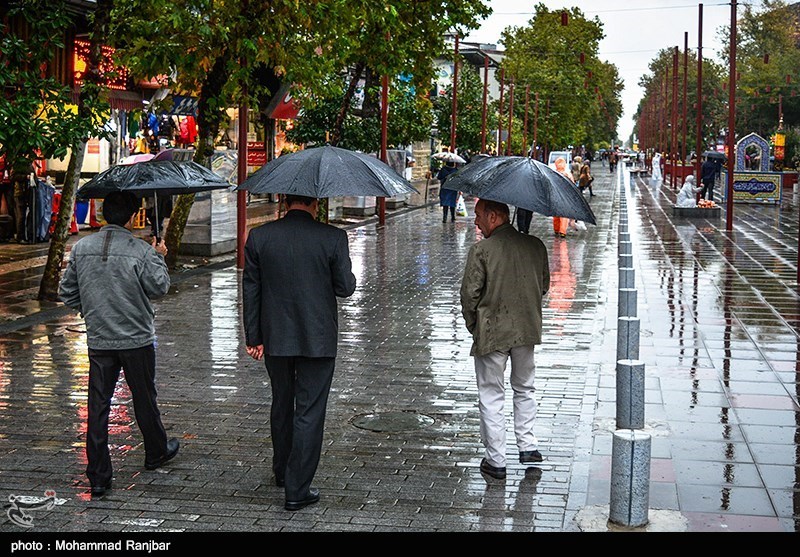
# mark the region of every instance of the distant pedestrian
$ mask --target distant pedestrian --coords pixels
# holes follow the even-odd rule
[[[570,219],[565,217],[555,216],[553,218],[553,226],[554,234],[565,239]],[[566,160],[562,157],[558,157],[554,162],[556,169],[556,171],[560,173],[572,182],[572,173],[568,170]]]
[[[274,455],[272,465],[276,486],[285,487],[285,510],[295,511],[319,501],[319,490],[311,485],[317,470],[321,454],[326,410],[337,355],[338,323],[337,297],[350,297],[356,289],[356,279],[352,272],[347,233],[338,227],[316,221],[318,199],[288,194],[285,199],[288,210],[284,217],[251,230],[245,245],[245,266],[242,280],[243,296],[243,314],[247,353],[256,360],[264,359],[271,385],[273,398],[270,416],[270,425]]]
[[[714,187],[716,178],[717,166],[709,157],[705,156],[701,167],[701,179],[702,183],[701,198],[709,200],[713,200]]]
[[[588,189],[590,194],[590,198],[594,196],[592,188],[592,184],[595,178],[591,175],[589,163],[586,163],[581,166],[578,183],[580,191],[582,192],[586,189]]]
[[[506,423],[504,409],[506,364],[511,359],[510,381],[513,393],[513,421],[520,462],[524,464],[543,461],[534,430],[537,407],[534,384],[535,373],[534,346],[541,343],[542,319],[542,299],[549,289],[550,280],[547,248],[539,238],[518,233],[509,223],[509,208],[505,204],[480,198],[475,207],[475,222],[484,238],[472,246],[468,253],[460,291],[463,318],[473,339],[470,355],[474,357],[479,403],[481,440],[486,450],[480,465],[480,471],[500,480],[506,477]]]
[[[108,425],[111,403],[121,369],[131,391],[136,420],[143,436],[145,453],[144,465],[147,470],[157,469],[175,457],[179,449],[179,440],[167,438],[157,404],[154,311],[150,301],[164,296],[170,288],[170,277],[164,257],[168,251],[163,241],[157,244],[154,237],[150,244],[133,236],[131,231],[140,203],[134,194],[127,192],[112,192],[103,201],[103,215],[108,224],[95,233],[80,240],[73,246],[68,264],[59,288],[59,297],[67,306],[77,310],[85,318],[89,361],[88,410],[86,441],[87,475],[91,485],[91,497],[102,497],[112,486],[112,466],[108,444]]]
[[[529,234],[530,229],[530,225],[532,221],[533,212],[527,209],[520,207],[516,207],[516,213],[517,229],[524,234]]]
[[[443,187],[448,177],[457,171],[457,169],[454,162],[450,161],[438,171],[437,178],[440,183],[439,198],[440,196],[440,205],[443,211],[442,222],[447,222],[448,212],[453,223],[455,220],[455,214],[459,191],[447,189]]]

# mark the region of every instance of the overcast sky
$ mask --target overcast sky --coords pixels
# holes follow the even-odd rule
[[[605,35],[599,46],[599,57],[616,65],[625,87],[622,93],[623,114],[618,127],[619,138],[627,141],[633,128],[633,116],[644,92],[638,84],[640,78],[649,72],[649,64],[660,49],[678,46],[682,54],[684,43],[684,33],[688,32],[688,42],[690,50],[697,50],[699,3],[685,0],[642,0],[635,2],[588,0],[559,1],[555,0],[539,0],[551,10],[578,6],[589,20],[597,16],[603,24]],[[538,1],[504,0],[487,0],[494,13],[484,21],[482,27],[463,39],[467,41],[499,44],[502,31],[509,26],[526,26]],[[720,60],[721,43],[718,37],[719,28],[730,24],[731,4],[715,0],[703,3],[703,57]]]

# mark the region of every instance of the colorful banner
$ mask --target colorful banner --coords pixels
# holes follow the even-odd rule
[[[782,195],[782,174],[777,172],[760,172],[734,171],[733,190],[734,202],[769,203],[780,204]],[[727,172],[722,172],[723,201],[727,195]]]

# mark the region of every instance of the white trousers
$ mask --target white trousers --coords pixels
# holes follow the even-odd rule
[[[534,385],[535,370],[534,357],[534,346],[513,347],[510,351],[497,351],[481,356],[475,356],[475,368],[479,395],[480,427],[481,440],[486,450],[485,456],[490,465],[501,467],[506,467],[506,422],[504,406],[505,398],[505,371],[509,355],[511,359],[510,381],[513,392],[513,411],[514,429],[518,451],[529,451],[538,449],[538,441],[533,430],[537,409]]]

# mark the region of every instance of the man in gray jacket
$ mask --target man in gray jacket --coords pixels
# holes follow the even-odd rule
[[[179,446],[177,438],[168,440],[158,409],[155,382],[154,311],[150,301],[166,294],[170,286],[170,278],[164,258],[167,250],[163,240],[157,245],[154,237],[151,245],[133,236],[131,231],[140,203],[134,194],[127,192],[113,192],[106,197],[103,204],[103,215],[108,224],[98,232],[82,239],[73,246],[68,264],[59,288],[59,297],[68,306],[78,311],[85,319],[89,360],[88,409],[86,444],[87,471],[92,497],[102,497],[111,487],[113,474],[108,445],[108,424],[111,401],[121,370],[125,371],[125,378],[132,395],[136,420],[143,436],[145,449],[145,468],[153,471],[176,456]]]
[[[507,361],[511,359],[510,380],[513,392],[514,429],[521,463],[541,462],[543,458],[538,449],[538,440],[533,431],[537,408],[534,385],[534,346],[541,343],[542,317],[542,299],[549,289],[550,277],[547,249],[539,238],[517,232],[509,222],[509,207],[502,203],[480,198],[475,207],[475,222],[485,238],[473,245],[469,251],[460,292],[462,312],[468,330],[473,336],[471,354],[474,358],[479,397],[481,439],[486,449],[480,468],[483,473],[498,479],[506,478],[506,425],[504,411],[505,390],[504,377]]]

